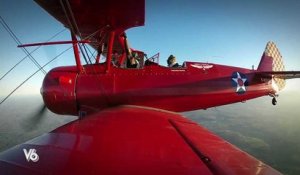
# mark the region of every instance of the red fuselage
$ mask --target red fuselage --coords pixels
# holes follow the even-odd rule
[[[162,109],[179,112],[201,109],[238,102],[274,93],[272,88],[270,79],[260,79],[255,77],[255,70],[227,66],[207,63],[186,62],[184,67],[180,68],[169,68],[155,64],[138,69],[128,69],[113,67],[107,72],[104,64],[100,64],[88,65],[84,67],[85,72],[79,74],[75,66],[69,67],[59,67],[52,70],[45,77],[41,91],[46,106],[54,113],[74,115],[83,114],[90,114],[105,108],[120,105],[135,105],[152,107]]]

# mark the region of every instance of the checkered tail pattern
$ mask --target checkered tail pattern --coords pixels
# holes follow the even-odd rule
[[[267,56],[272,58],[272,71],[285,71],[285,68],[282,57],[279,51],[274,42],[268,42],[264,53]],[[278,91],[282,90],[285,86],[285,80],[281,78],[273,77],[273,80],[276,85],[277,85],[278,89]]]

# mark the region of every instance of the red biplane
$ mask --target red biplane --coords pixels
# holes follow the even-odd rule
[[[3,152],[0,156],[0,174],[157,174],[222,174],[226,175],[241,174],[245,175],[256,174],[280,174],[279,172],[227,142],[201,126],[175,112],[187,111],[206,108],[239,102],[267,95],[273,97],[272,102],[275,106],[277,93],[285,87],[285,79],[300,78],[300,71],[285,71],[281,55],[273,42],[268,43],[257,70],[220,65],[210,63],[192,62],[185,62],[182,66],[175,68],[166,67],[158,64],[158,56],[148,58],[144,52],[129,47],[125,31],[130,28],[144,25],[145,15],[145,0],[91,0],[87,1],[75,0],[35,0],[39,5],[71,31],[72,41],[30,44],[22,47],[28,46],[72,43],[76,62],[76,66],[58,67],[51,70],[44,79],[41,92],[45,104],[50,111],[59,114],[78,115],[79,119],[41,136]],[[96,58],[85,65],[81,64],[79,50],[86,44],[92,46],[98,53]],[[100,57],[106,57],[106,62],[100,62]]]

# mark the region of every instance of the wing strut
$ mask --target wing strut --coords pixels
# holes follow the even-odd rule
[[[115,31],[111,31],[109,35],[108,51],[107,54],[107,61],[106,59],[107,68],[106,72],[108,73],[110,71],[112,56],[113,45],[115,36]]]
[[[77,67],[79,73],[82,73],[83,71],[83,67],[81,63],[80,58],[78,46],[78,41],[74,33],[72,31],[71,33],[73,44],[73,49],[75,57],[75,59]]]
[[[100,45],[98,48],[96,59],[96,64],[99,64],[100,60],[100,57],[103,52],[104,48],[104,44],[103,43],[101,44]],[[100,43],[101,43],[101,42],[100,41]]]

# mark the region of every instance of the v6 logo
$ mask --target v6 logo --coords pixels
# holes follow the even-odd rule
[[[28,151],[25,149],[23,149],[23,151],[28,162],[30,162],[30,160],[34,162],[36,162],[40,159],[39,158],[38,154],[37,154],[35,149],[29,149],[29,151]]]

